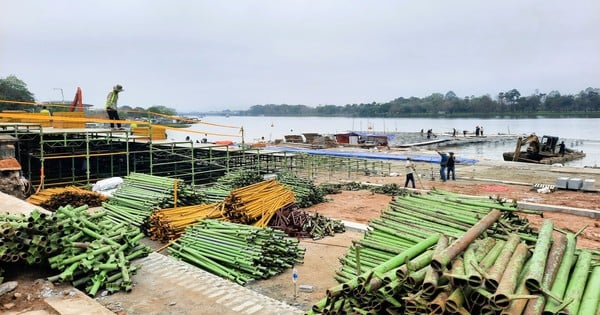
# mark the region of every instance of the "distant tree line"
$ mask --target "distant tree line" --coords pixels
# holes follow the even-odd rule
[[[322,105],[315,107],[303,105],[272,104],[252,106],[249,110],[238,112],[242,115],[255,116],[265,115],[270,116],[330,116],[353,117],[410,117],[443,115],[456,116],[476,116],[481,117],[499,115],[524,115],[542,113],[600,113],[600,89],[590,87],[574,95],[562,95],[557,91],[552,91],[548,93],[535,93],[525,97],[516,89],[498,93],[495,97],[489,95],[458,97],[452,90],[445,94],[435,93],[423,98],[413,97],[407,98],[401,97],[385,103],[367,103],[339,105]],[[5,100],[25,102],[34,102],[34,96],[28,89],[24,82],[12,74],[4,78],[0,78],[0,100]],[[175,115],[177,110],[161,105],[153,105],[146,110],[140,107],[120,106],[123,113],[132,110],[130,118],[138,118],[147,116],[146,111],[169,115]],[[0,110],[15,109],[24,109],[23,105],[16,103],[0,102]]]
[[[535,93],[529,96],[522,96],[517,89],[501,92],[493,99],[490,95],[459,97],[451,90],[445,94],[436,93],[423,98],[413,97],[407,98],[401,97],[385,103],[368,103],[339,105],[322,105],[315,107],[303,105],[272,104],[251,106],[250,110],[239,112],[243,115],[254,116],[264,115],[269,116],[330,116],[353,117],[404,117],[431,116],[436,115],[467,116],[514,115],[544,113],[585,113],[600,112],[600,89],[588,88],[574,95],[562,95],[557,90],[549,93]]]

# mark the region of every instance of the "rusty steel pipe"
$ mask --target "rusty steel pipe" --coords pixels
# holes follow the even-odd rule
[[[467,285],[467,280],[465,276],[465,272],[464,263],[462,257],[456,257],[452,262],[451,268],[449,272],[442,274],[446,277],[449,278],[452,284],[456,287],[463,287]]]
[[[331,288],[326,291],[327,296],[330,297],[339,296],[343,294],[349,295],[348,294],[361,283],[372,277],[372,273],[378,277],[390,270],[395,268],[403,264],[407,258],[415,257],[427,250],[431,246],[437,243],[441,234],[434,234],[425,239],[406,250],[374,268],[374,269],[338,286]]]
[[[459,313],[460,308],[462,308],[465,301],[465,297],[462,288],[456,288],[450,295],[447,300],[446,303],[446,310],[450,313]]]
[[[432,268],[429,268],[426,273],[421,289],[423,292],[423,296],[430,297],[434,295],[438,288],[440,278],[440,274]],[[441,253],[448,246],[449,242],[448,238],[443,235],[439,239],[433,254],[434,255]]]
[[[553,224],[551,220],[544,220],[541,227],[533,254],[531,258],[531,266],[525,276],[525,283],[530,293],[538,294],[541,290],[541,283],[543,278],[546,262],[548,258],[548,253],[552,240]]]
[[[493,294],[489,292],[482,288],[478,288],[473,290],[469,296],[469,300],[474,304],[481,307],[482,306],[488,304]]]
[[[506,268],[507,272],[504,273],[498,285],[496,292],[491,298],[491,302],[496,308],[505,309],[509,307],[515,291],[517,284],[518,277],[526,260],[528,257],[528,247],[523,243],[519,243]]]
[[[519,236],[515,234],[511,234],[505,244],[503,249],[496,260],[496,263],[486,271],[486,278],[484,282],[484,286],[491,292],[495,292],[496,290],[508,263],[514,252],[521,240]]]
[[[474,288],[481,286],[483,280],[481,275],[477,269],[478,263],[476,257],[475,251],[475,247],[476,246],[472,245],[467,248],[463,254],[464,265],[465,271],[465,276],[467,280],[468,285]]]
[[[400,281],[405,281],[410,273],[414,271],[419,270],[430,264],[431,261],[434,255],[434,250],[429,250],[412,259],[406,263],[395,270],[396,277]],[[444,236],[445,239],[447,244],[447,238]],[[439,238],[442,239],[442,237]]]
[[[501,217],[501,210],[492,210],[475,225],[465,232],[465,234],[454,242],[441,253],[433,257],[431,264],[432,268],[438,272],[442,272],[448,264],[453,259],[465,250],[469,245],[472,242],[490,227],[494,223]]]
[[[567,289],[564,296],[564,301],[573,301],[557,314],[564,315],[571,315],[578,314],[579,307],[585,290],[585,284],[588,278],[592,260],[592,253],[587,250],[581,250],[571,275]]]
[[[563,298],[568,283],[571,270],[575,262],[576,238],[575,234],[569,232],[566,236],[567,243],[565,251],[557,271],[554,281],[551,285],[551,291],[554,296],[561,298]],[[545,304],[543,313],[548,314],[553,314],[560,310],[560,305],[563,301],[555,299],[549,299]],[[536,313],[528,313],[532,315]],[[526,312],[529,308],[529,305],[526,310]]]
[[[446,291],[442,291],[429,303],[427,305],[427,309],[429,313],[429,314],[438,315],[444,314],[446,309],[446,303],[449,295]]]
[[[405,305],[405,309],[407,313],[414,314],[420,313],[426,310],[426,302],[423,300],[417,297],[412,297],[414,298],[406,298],[404,301]]]
[[[542,280],[542,288],[546,291],[550,291],[550,289],[558,272],[562,260],[567,248],[567,238],[561,234],[558,234],[554,239],[549,252],[544,272],[544,276]],[[523,312],[523,314],[533,315],[534,314],[542,314],[547,300],[545,295],[540,294],[537,300],[533,300],[529,302]]]
[[[478,261],[480,261],[490,252],[497,242],[497,240],[493,238],[489,237],[487,237],[482,240],[477,241],[475,242],[476,248],[475,254]]]
[[[492,266],[501,252],[504,247],[506,242],[503,240],[498,240],[494,245],[494,246],[487,254],[484,258],[480,260],[479,265],[483,270],[486,270]]]

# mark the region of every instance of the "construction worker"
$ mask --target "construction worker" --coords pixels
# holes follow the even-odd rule
[[[123,91],[123,87],[118,84],[114,86],[112,91],[107,94],[107,100],[105,105],[109,120],[120,120],[118,114],[117,110],[118,94]],[[121,126],[121,124],[117,122],[117,128],[120,130],[125,130]],[[115,125],[112,121],[110,124],[111,129],[114,129]]]
[[[446,170],[449,157],[445,152],[437,151],[436,151],[440,156],[441,157],[440,164],[440,178],[444,183],[446,180]]]
[[[41,110],[40,109],[40,114],[47,114],[45,115],[51,116],[51,112],[48,110],[46,106],[43,106]]]
[[[414,190],[415,186],[415,182],[413,172],[414,174],[414,164],[412,163],[412,159],[411,157],[407,157],[406,166],[405,164],[406,174],[406,178],[404,186],[405,188],[407,187],[409,182],[413,183],[412,184],[412,187]]]

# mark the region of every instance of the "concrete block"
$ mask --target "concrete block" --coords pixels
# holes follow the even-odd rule
[[[314,291],[314,287],[312,285],[308,285],[304,284],[302,285],[300,285],[298,289],[299,289],[300,292],[307,292],[309,293]]]
[[[566,189],[568,188],[568,184],[569,178],[565,177],[558,177],[556,181],[556,188],[562,189]]]
[[[571,190],[577,190],[581,189],[583,184],[583,180],[580,178],[569,178],[568,185],[568,189]]]
[[[594,179],[586,179],[583,181],[582,190],[587,191],[595,190],[595,186],[596,180]]]

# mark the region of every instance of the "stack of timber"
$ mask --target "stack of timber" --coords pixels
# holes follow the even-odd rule
[[[40,192],[30,196],[27,200],[28,202],[42,207],[48,210],[55,211],[60,207],[70,205],[74,207],[78,207],[84,205],[91,207],[96,207],[101,206],[103,202],[108,201],[107,197],[101,194],[73,186],[68,186],[61,188],[51,188],[40,191]]]
[[[335,274],[341,284],[326,291],[327,297],[313,306],[309,313],[390,314],[543,314],[597,314],[600,295],[600,267],[593,263],[595,251],[575,250],[576,234],[553,235],[553,223],[545,219],[539,232],[529,229],[527,221],[517,217],[510,207],[477,197],[449,194],[438,191],[426,196],[414,195],[397,198],[381,216],[369,223],[370,230],[342,259],[343,267]]]

